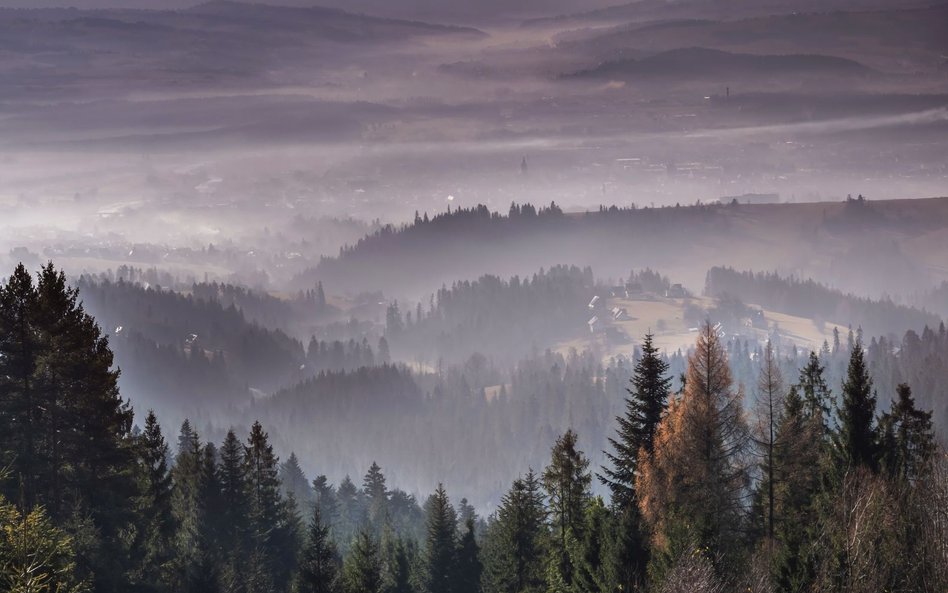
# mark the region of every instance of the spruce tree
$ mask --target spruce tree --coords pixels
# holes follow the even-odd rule
[[[427,531],[426,546],[426,585],[428,593],[452,593],[456,575],[456,529],[457,519],[455,511],[451,505],[443,486],[439,484],[435,492],[429,499],[426,505],[426,527]]]
[[[299,593],[337,593],[338,577],[341,561],[335,545],[330,536],[330,527],[322,520],[322,512],[318,503],[314,508],[312,516],[308,526],[306,543],[302,553],[298,581],[298,587]]]
[[[489,524],[484,546],[484,590],[502,593],[538,592],[544,589],[544,564],[548,540],[544,499],[540,484],[532,469],[525,477],[516,479],[511,488],[502,498],[495,519]]]
[[[268,436],[259,422],[254,422],[244,450],[244,476],[248,507],[249,543],[249,562],[248,593],[269,591],[275,587],[279,589],[287,583],[290,575],[285,565],[292,555],[289,550],[283,549],[286,544],[281,530],[288,528],[291,519],[280,493],[280,484],[278,478],[278,461],[269,442]]]
[[[800,371],[798,382],[798,387],[802,395],[805,412],[812,417],[818,417],[824,427],[828,427],[831,410],[832,393],[828,386],[824,377],[825,369],[816,353],[811,350],[807,363]]]
[[[385,567],[383,579],[384,583],[382,589],[386,593],[415,593],[416,589],[414,582],[413,573],[414,566],[417,562],[417,552],[411,539],[407,541],[401,538],[389,537],[385,549]]]
[[[618,424],[617,437],[608,439],[613,451],[604,453],[613,467],[603,467],[599,479],[612,491],[612,502],[617,508],[625,510],[635,505],[634,486],[637,460],[640,450],[651,456],[655,432],[667,405],[667,400],[671,385],[671,378],[668,374],[669,364],[659,356],[659,350],[653,345],[653,334],[647,333],[644,338],[641,358],[637,361],[631,381],[633,388],[627,390],[625,415],[615,418]]]
[[[137,440],[139,493],[136,498],[137,530],[133,546],[136,556],[136,564],[133,574],[133,580],[138,587],[153,591],[163,590],[168,586],[173,555],[175,528],[171,507],[172,489],[172,479],[168,467],[169,450],[154,412],[150,410],[147,416],[144,430]]]
[[[479,557],[479,548],[476,538],[474,517],[469,515],[464,524],[464,531],[458,543],[455,593],[480,593],[483,567]]]
[[[548,496],[555,537],[551,561],[552,570],[557,573],[567,588],[572,585],[574,567],[568,553],[568,537],[582,539],[586,506],[590,499],[591,476],[588,470],[589,461],[577,447],[578,435],[570,429],[555,441],[551,454],[551,462],[543,472],[543,484]]]
[[[386,486],[386,481],[381,469],[376,462],[373,461],[363,481],[363,493],[366,497],[369,523],[373,525],[378,534],[387,520],[389,493]]]
[[[381,565],[379,550],[377,543],[367,531],[360,530],[353,543],[350,551],[347,555],[343,567],[343,593],[380,593],[382,584]]]
[[[280,464],[279,473],[279,480],[281,484],[281,493],[287,499],[290,495],[300,504],[308,505],[312,500],[312,492],[308,481],[300,465],[296,453],[292,452],[286,461]]]
[[[174,541],[175,553],[174,568],[175,580],[173,589],[180,592],[195,591],[193,585],[200,575],[200,530],[203,519],[200,499],[203,463],[199,438],[197,434],[192,428],[187,418],[182,425],[178,439],[178,448],[174,467],[171,473],[173,481],[172,504],[172,514],[175,520],[176,530]]]
[[[866,364],[862,345],[856,341],[851,350],[846,379],[842,387],[842,400],[837,414],[839,427],[834,439],[837,461],[843,468],[863,466],[873,471],[878,470],[878,435],[874,424],[875,418],[876,397],[872,392],[872,381]]]
[[[249,499],[246,481],[246,472],[243,446],[233,430],[229,430],[220,449],[220,461],[217,468],[220,490],[221,552],[223,556],[224,564],[221,577],[225,591],[241,591],[246,579],[245,573],[250,550]]]
[[[932,412],[927,412],[917,409],[909,385],[902,383],[897,388],[897,400],[893,401],[889,412],[883,414],[880,423],[882,466],[892,478],[906,482],[914,482],[928,473],[937,448],[932,427]]]

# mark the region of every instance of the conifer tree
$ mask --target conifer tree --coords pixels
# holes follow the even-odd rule
[[[832,393],[828,386],[824,377],[825,369],[816,353],[811,350],[807,363],[800,371],[798,386],[802,396],[806,413],[812,417],[819,417],[823,426],[827,427],[831,411]]]
[[[699,334],[694,351],[689,357],[685,392],[679,400],[672,402],[656,436],[653,459],[642,460],[636,486],[641,511],[652,530],[653,552],[649,572],[659,578],[683,552],[692,547],[707,549],[726,558],[738,551],[740,539],[737,534],[743,533],[744,505],[749,484],[748,459],[749,431],[744,420],[742,389],[734,390],[726,353],[715,330],[706,322]]]
[[[242,591],[246,580],[245,571],[250,548],[249,502],[243,446],[233,430],[229,430],[220,449],[220,461],[218,467],[218,481],[220,485],[220,509],[222,553],[224,557],[224,565],[221,576],[224,591]]]
[[[932,460],[936,450],[931,418],[933,413],[917,410],[909,385],[902,383],[897,388],[897,400],[893,401],[889,412],[883,414],[880,423],[882,466],[891,477],[907,482],[912,482],[926,475],[930,469]]]
[[[250,551],[248,593],[269,591],[275,587],[280,588],[288,582],[290,574],[285,568],[285,563],[291,560],[289,550],[283,549],[280,530],[288,527],[290,516],[280,494],[280,486],[278,478],[278,461],[269,442],[268,436],[259,422],[254,422],[244,450],[244,473],[247,496]]]
[[[28,513],[22,513],[0,495],[0,590],[15,593],[86,593],[89,589],[89,584],[78,577],[72,539],[67,534],[54,525],[41,506]]]
[[[378,464],[373,461],[363,481],[363,493],[366,497],[367,503],[368,518],[371,524],[375,526],[376,531],[380,530],[383,524],[387,519],[389,496],[389,491],[387,490],[385,478]]]
[[[473,516],[468,516],[464,523],[464,530],[458,542],[455,593],[480,593],[483,567],[479,557],[480,552],[475,533],[475,522]]]
[[[134,547],[137,558],[133,579],[138,586],[154,591],[162,590],[168,586],[173,555],[175,528],[171,509],[172,481],[168,466],[169,449],[154,412],[150,410],[146,418],[145,427],[137,443],[139,470],[139,494],[136,501],[137,526]]]
[[[426,557],[426,589],[428,593],[453,593],[453,586],[456,576],[456,532],[457,516],[442,485],[439,485],[435,492],[429,499],[426,505],[426,527],[427,533],[425,553]]]
[[[547,546],[546,510],[540,483],[531,469],[526,476],[515,480],[510,490],[502,498],[496,517],[489,525],[484,547],[484,590],[502,593],[538,592],[544,589],[544,563]]]
[[[632,380],[633,388],[627,390],[630,396],[626,398],[626,410],[624,415],[616,418],[618,424],[617,437],[608,439],[614,452],[605,453],[613,468],[603,468],[600,480],[610,488],[614,505],[623,510],[635,505],[634,487],[636,464],[640,450],[644,450],[646,455],[651,455],[655,433],[665,410],[672,380],[668,374],[669,364],[659,356],[659,350],[653,345],[653,334],[647,333],[643,339],[642,354],[635,366]]]
[[[591,476],[588,470],[589,461],[577,447],[578,435],[571,429],[558,438],[552,449],[550,465],[544,470],[543,483],[547,493],[553,526],[556,535],[552,549],[551,568],[562,580],[566,587],[571,586],[574,571],[568,551],[568,540],[571,536],[580,540],[583,536],[583,531],[586,506],[590,499]]]
[[[192,428],[190,422],[186,418],[181,427],[174,467],[171,473],[173,481],[172,510],[176,528],[174,543],[175,551],[174,568],[175,580],[173,588],[177,592],[193,591],[193,586],[200,574],[200,530],[203,519],[200,499],[203,463],[199,438],[197,434]]]
[[[821,417],[812,415],[808,405],[800,396],[796,388],[792,388],[785,399],[777,430],[774,463],[776,479],[775,496],[775,537],[780,544],[772,561],[772,573],[774,585],[779,591],[787,593],[810,590],[815,577],[815,566],[812,543],[819,531],[818,521],[814,501],[820,489],[820,474],[819,469],[826,442],[821,437],[824,430]]]
[[[330,527],[323,522],[321,507],[317,504],[314,508],[311,520],[308,525],[306,542],[302,553],[298,583],[299,593],[338,593],[338,584],[337,580],[341,563],[340,557],[330,535]]]
[[[872,382],[865,360],[862,344],[856,342],[851,350],[846,379],[842,388],[842,400],[837,414],[839,427],[834,439],[837,461],[843,468],[862,466],[874,471],[878,469],[878,435],[874,424],[875,418],[876,397],[872,392]]]
[[[418,562],[417,553],[413,540],[406,540],[399,537],[393,537],[389,531],[384,550],[384,569],[382,590],[386,593],[415,593],[416,589],[414,574],[415,567]]]
[[[762,463],[762,477],[756,505],[763,508],[762,520],[768,539],[771,545],[774,537],[775,495],[776,482],[775,469],[775,456],[777,445],[776,437],[780,415],[783,408],[783,381],[781,372],[777,363],[771,342],[769,340],[764,349],[758,374],[756,413],[757,422],[755,440]]]
[[[308,481],[301,467],[300,467],[298,458],[293,451],[290,455],[279,467],[279,479],[281,486],[281,492],[285,499],[292,496],[299,504],[308,504],[312,499],[312,492]]]
[[[350,551],[346,556],[343,567],[343,593],[380,593],[382,585],[381,564],[378,545],[367,531],[360,530],[353,543]]]

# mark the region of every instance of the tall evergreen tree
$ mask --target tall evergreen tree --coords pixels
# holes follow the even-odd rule
[[[889,412],[883,414],[880,423],[882,466],[891,477],[907,482],[912,482],[924,476],[929,472],[936,449],[931,417],[932,413],[917,409],[909,385],[902,383],[897,388],[897,400],[893,401]]]
[[[281,492],[285,499],[291,496],[300,504],[308,505],[312,499],[312,492],[308,481],[299,463],[299,461],[295,453],[291,452],[290,456],[279,467],[279,479],[281,486]]]
[[[454,593],[480,593],[483,567],[479,557],[480,552],[475,533],[475,522],[473,516],[469,516],[464,523],[464,530],[458,543],[455,585]]]
[[[878,436],[874,422],[875,418],[876,397],[872,392],[872,381],[865,361],[862,343],[856,342],[851,350],[846,379],[842,387],[842,400],[837,414],[839,427],[834,439],[837,462],[844,467],[863,466],[873,471],[878,470]]]
[[[552,449],[550,465],[543,472],[543,483],[548,496],[553,526],[556,535],[552,552],[552,569],[562,580],[566,587],[572,586],[574,568],[568,552],[568,541],[570,537],[582,539],[586,506],[590,499],[591,475],[588,470],[589,461],[577,447],[578,435],[571,429],[558,438]]]
[[[828,426],[831,412],[832,393],[828,386],[824,377],[825,369],[816,353],[811,350],[807,363],[800,371],[797,387],[802,395],[805,412],[812,417],[819,417],[824,427]]]
[[[171,562],[173,557],[175,529],[171,506],[172,492],[172,479],[168,467],[169,450],[154,412],[149,410],[144,430],[138,439],[137,445],[139,469],[139,493],[136,499],[136,539],[133,546],[136,558],[132,579],[136,587],[153,591],[165,590],[170,581]]]
[[[178,446],[173,473],[172,513],[176,524],[174,569],[175,577],[174,590],[182,592],[194,591],[194,584],[200,576],[200,530],[203,519],[200,499],[203,464],[200,441],[198,435],[191,426],[189,420],[185,420],[182,425],[178,439]]]
[[[363,481],[363,493],[366,497],[367,503],[368,518],[370,523],[374,525],[377,531],[381,529],[383,524],[387,519],[389,496],[384,475],[377,463],[373,461]]]
[[[641,358],[637,361],[631,381],[634,388],[627,390],[625,415],[615,418],[618,424],[617,437],[608,439],[613,451],[604,453],[613,467],[603,467],[599,479],[611,489],[613,505],[624,510],[635,505],[634,485],[637,460],[641,449],[650,456],[652,452],[654,436],[666,408],[672,380],[668,375],[669,365],[660,355],[653,343],[653,334],[647,333],[644,338]]]
[[[546,509],[539,481],[531,469],[526,476],[515,480],[510,490],[503,496],[495,518],[489,524],[484,546],[484,590],[502,593],[536,593],[544,589],[544,563],[547,546]]]
[[[286,506],[280,494],[280,486],[278,478],[278,461],[269,442],[268,436],[259,422],[254,422],[244,450],[244,473],[247,496],[249,533],[248,593],[267,592],[275,588],[280,589],[289,582],[290,572],[287,568],[287,562],[292,563],[292,552],[283,548],[280,530],[287,529],[290,519]]]
[[[308,527],[307,538],[301,559],[298,586],[299,593],[337,593],[339,589],[337,581],[341,564],[341,560],[334,543],[331,538],[329,526],[323,522],[321,507],[317,504],[314,508],[311,520]]]
[[[444,487],[440,485],[426,503],[426,526],[427,530],[426,547],[426,589],[428,593],[453,593],[456,576],[456,529],[457,519],[455,511],[451,505]]]
[[[250,548],[249,501],[243,446],[233,430],[229,430],[220,449],[220,461],[218,465],[218,481],[220,485],[220,514],[222,530],[221,534],[222,552],[225,562],[221,576],[223,589],[227,591],[242,592],[247,580],[245,574]]]
[[[343,593],[380,593],[382,585],[381,564],[378,545],[367,531],[361,530],[354,540],[351,550],[345,559],[343,567]]]
[[[13,479],[6,482],[4,491],[13,499],[22,500],[27,509],[42,503],[54,522],[64,524],[80,514],[96,534],[94,542],[84,539],[75,546],[77,570],[81,576],[95,575],[95,587],[102,592],[128,589],[127,576],[133,572],[128,564],[128,535],[135,517],[133,502],[138,491],[135,479],[135,446],[131,437],[132,411],[117,391],[118,372],[112,368],[113,357],[106,338],[78,301],[78,291],[68,286],[64,275],[50,264],[42,268],[35,284],[26,268],[20,264],[0,291],[0,462],[10,470]]]

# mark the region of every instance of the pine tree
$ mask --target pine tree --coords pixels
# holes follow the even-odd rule
[[[308,527],[307,540],[302,554],[298,582],[298,589],[300,593],[335,593],[339,590],[337,580],[341,563],[341,559],[331,538],[329,526],[323,522],[320,507],[317,503],[314,508],[311,520]]]
[[[872,392],[872,381],[866,364],[862,344],[857,342],[851,350],[847,376],[842,388],[842,400],[838,413],[839,429],[834,439],[837,461],[843,468],[863,466],[874,472],[878,467],[878,438],[874,422],[876,399]]]
[[[582,538],[586,506],[590,499],[591,476],[588,470],[589,461],[577,447],[578,437],[574,431],[568,429],[556,442],[552,449],[550,465],[544,470],[543,483],[548,496],[554,529],[557,535],[552,551],[551,565],[567,587],[571,586],[574,570],[568,552],[568,537]]]
[[[417,552],[413,540],[406,540],[390,536],[387,539],[384,556],[385,556],[383,582],[382,590],[386,593],[415,593],[416,589],[413,576],[414,567],[418,563]]]
[[[428,593],[452,593],[456,567],[456,529],[457,519],[455,511],[451,505],[443,486],[439,484],[435,492],[429,499],[426,505],[426,527],[427,531],[426,546],[426,589]]]
[[[343,567],[343,593],[380,593],[382,584],[381,565],[378,546],[369,533],[362,529],[355,538],[351,550],[345,559]]]
[[[628,390],[625,415],[615,418],[618,423],[617,437],[608,439],[614,453],[605,452],[613,468],[603,468],[603,474],[598,477],[612,492],[613,504],[622,509],[635,506],[634,485],[637,460],[640,450],[651,456],[655,432],[667,405],[667,400],[671,385],[671,379],[668,375],[669,364],[662,359],[657,348],[653,344],[653,335],[649,332],[644,338],[641,357],[636,364],[632,380],[633,388]]]
[[[454,593],[480,593],[483,567],[479,557],[479,547],[476,540],[474,516],[469,516],[464,523],[465,528],[458,544],[455,586]]]

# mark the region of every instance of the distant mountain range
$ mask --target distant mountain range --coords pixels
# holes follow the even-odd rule
[[[604,77],[614,79],[649,77],[663,77],[716,78],[729,76],[750,77],[783,76],[797,74],[817,76],[864,75],[872,71],[855,61],[826,55],[763,55],[741,54],[705,48],[684,48],[664,52],[638,60],[630,59],[604,63],[596,68],[578,73],[575,77]]]

